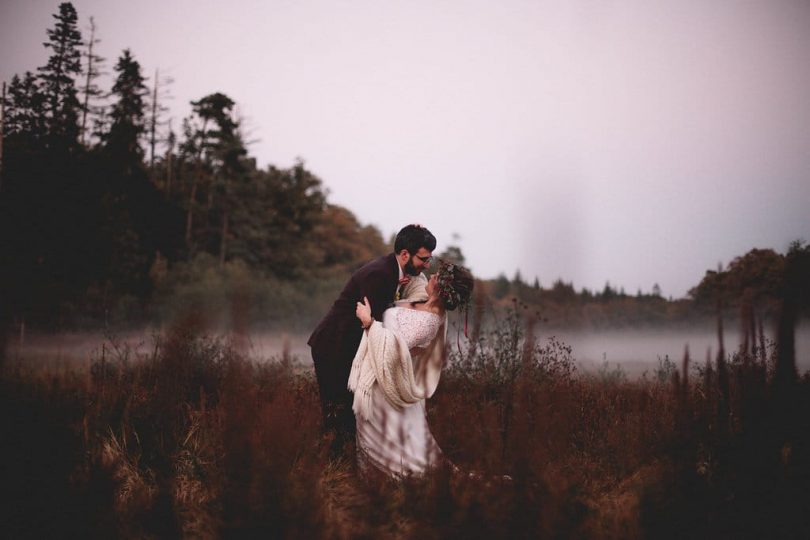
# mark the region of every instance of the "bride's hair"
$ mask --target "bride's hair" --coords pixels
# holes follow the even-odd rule
[[[470,271],[466,268],[460,265],[441,260],[439,266],[437,280],[438,293],[446,310],[452,311],[458,308],[464,309],[468,306],[474,285],[474,279]]]

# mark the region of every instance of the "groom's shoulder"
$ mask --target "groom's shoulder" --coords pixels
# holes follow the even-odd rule
[[[388,273],[397,269],[395,268],[396,261],[394,253],[389,253],[389,254],[378,257],[369,261],[359,268],[354,274],[355,276],[360,277],[375,273]]]

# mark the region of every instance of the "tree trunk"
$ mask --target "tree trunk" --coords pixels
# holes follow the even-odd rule
[[[159,71],[157,68],[156,71],[152,98],[152,106],[150,128],[150,171],[154,170],[155,147],[156,143],[157,105],[159,78]]]
[[[224,267],[225,258],[227,249],[227,240],[229,221],[229,215],[227,207],[224,210],[223,217],[221,233],[220,252],[220,268]]]
[[[193,225],[193,206],[195,202],[197,187],[197,173],[192,178],[192,184],[187,211],[186,228],[186,233],[185,237],[187,248],[191,251],[191,233]]]
[[[186,229],[186,244],[190,254],[191,251],[191,242],[193,222],[193,208],[196,198],[197,187],[202,173],[202,167],[201,158],[205,140],[205,132],[207,125],[207,118],[203,123],[202,131],[203,135],[198,152],[196,172],[192,177],[192,185],[187,212]]]
[[[172,178],[172,148],[168,148],[166,159],[167,167],[167,171],[165,195],[166,199],[169,200],[171,196]]]
[[[87,74],[84,91],[84,101],[82,111],[81,136],[81,143],[84,147],[85,142],[86,124],[87,115],[89,102],[90,88],[92,80],[93,66],[93,59],[94,61],[93,51],[95,28],[94,18],[90,18],[91,31],[90,38],[88,41],[88,48],[87,57],[88,61],[87,70]]]
[[[0,99],[0,193],[2,193],[3,167],[3,140],[5,117],[6,82],[2,82],[2,99]]]

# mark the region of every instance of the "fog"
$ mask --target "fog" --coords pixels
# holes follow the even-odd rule
[[[629,377],[641,376],[645,370],[651,375],[661,359],[668,357],[680,367],[684,354],[685,346],[689,347],[692,365],[705,363],[707,351],[711,351],[712,359],[716,356],[718,345],[716,328],[685,330],[635,330],[631,329],[581,332],[571,331],[563,331],[553,334],[573,347],[573,354],[583,371],[592,372],[600,369],[607,361],[610,368],[620,365]],[[800,374],[810,369],[810,324],[804,323],[798,329],[796,335],[796,352],[797,364]],[[727,352],[735,351],[741,341],[741,331],[734,329],[726,329],[724,333],[724,344]],[[775,332],[765,329],[766,340],[775,340]],[[541,337],[545,334],[539,331]]]
[[[669,330],[665,329],[581,331],[569,330],[547,330],[540,328],[535,335],[541,343],[553,336],[571,346],[580,371],[584,373],[597,373],[602,369],[615,370],[618,366],[630,379],[652,374],[666,356],[680,367],[685,347],[689,347],[692,365],[704,364],[709,350],[713,359],[717,351],[717,338],[715,329]],[[84,369],[103,355],[110,360],[126,357],[133,361],[139,355],[147,355],[154,350],[157,330],[148,329],[117,334],[106,334],[102,332],[66,333],[52,335],[36,334],[26,336],[23,344],[13,340],[9,345],[9,357],[14,361],[35,367],[46,366],[58,369]],[[306,335],[297,333],[271,332],[258,332],[247,336],[241,343],[244,351],[251,360],[260,362],[277,361],[286,353],[302,371],[312,370]],[[800,374],[810,370],[810,322],[803,322],[796,331],[796,350],[797,366]],[[732,328],[724,331],[726,352],[734,351],[742,339],[739,330]],[[774,332],[766,330],[766,339],[774,340]],[[227,335],[216,336],[224,342],[230,340]]]

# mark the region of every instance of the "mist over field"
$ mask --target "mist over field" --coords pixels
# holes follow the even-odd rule
[[[666,357],[680,367],[684,354],[685,346],[689,347],[692,368],[705,365],[708,351],[710,358],[714,358],[718,350],[717,329],[615,329],[591,331],[564,329],[547,329],[539,326],[534,337],[542,343],[550,337],[555,337],[572,347],[572,355],[583,373],[597,373],[601,370],[614,370],[619,366],[629,379],[652,374]],[[98,332],[29,335],[24,345],[12,344],[9,348],[9,358],[22,362],[59,367],[86,368],[103,354],[114,357],[116,348],[131,347],[134,353],[146,356],[151,353],[161,333],[158,329],[107,335]],[[251,332],[243,342],[247,357],[256,362],[277,362],[288,355],[303,372],[312,372],[312,362],[309,347],[305,344],[309,334],[279,331]],[[796,337],[797,368],[800,374],[810,371],[810,322],[804,321],[797,326]],[[725,331],[725,346],[728,351],[734,351],[742,341],[742,332],[733,328]],[[455,346],[457,324],[449,330],[451,346]],[[225,343],[234,337],[230,334],[213,332]],[[774,341],[775,336],[773,331],[766,333],[766,340]],[[467,342],[462,333],[460,339],[466,346]]]

